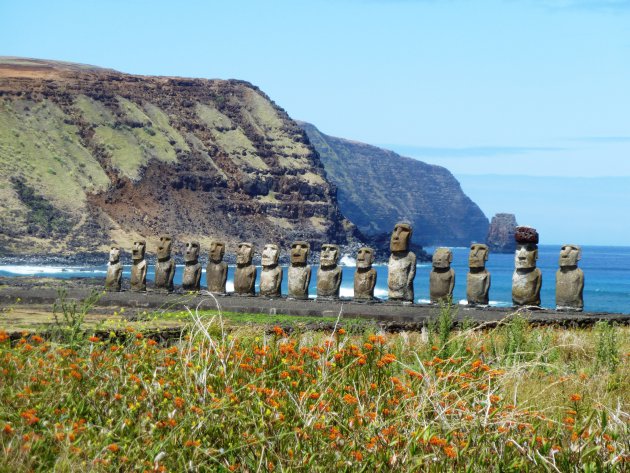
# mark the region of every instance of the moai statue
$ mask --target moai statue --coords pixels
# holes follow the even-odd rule
[[[186,244],[186,249],[184,257],[185,265],[182,283],[182,289],[189,291],[200,291],[200,282],[202,271],[202,267],[198,260],[199,256],[200,246],[198,242],[194,241]]]
[[[489,301],[489,291],[491,283],[491,276],[489,272],[485,267],[486,262],[488,258],[489,250],[488,245],[477,243],[473,243],[470,248],[469,259],[469,271],[467,277],[467,298],[468,304],[472,306],[477,305],[488,305]]]
[[[342,268],[338,266],[339,252],[339,247],[334,244],[323,244],[320,255],[320,265],[317,274],[317,297],[325,299],[337,299],[339,296],[340,287],[342,279]]]
[[[445,247],[441,247],[436,249],[433,255],[432,260],[433,267],[430,273],[430,299],[433,304],[441,301],[448,302],[452,300],[453,291],[455,283],[455,272],[451,267],[453,256],[451,250]]]
[[[516,248],[515,257],[515,269],[512,280],[512,297],[514,306],[540,306],[541,302],[540,296],[540,292],[542,284],[542,272],[536,267],[536,263],[538,256],[538,249],[539,235],[535,228],[520,226],[515,231]]]
[[[288,271],[288,297],[294,299],[308,299],[308,292],[311,276],[311,267],[308,263],[308,258],[310,250],[310,244],[304,241],[297,241],[292,243],[290,254],[290,265]]]
[[[160,236],[160,239],[157,250],[157,261],[155,265],[155,289],[162,291],[172,292],[174,288],[173,281],[176,269],[175,261],[171,256],[172,236]]]
[[[413,252],[409,251],[409,246],[412,234],[412,228],[409,224],[401,223],[397,223],[394,228],[390,242],[390,249],[391,253],[388,265],[388,298],[392,301],[414,302],[414,293],[413,282],[416,272],[416,256]]]
[[[109,254],[109,260],[107,268],[107,272],[105,282],[105,290],[115,292],[121,291],[123,266],[120,260],[120,248],[117,246],[111,246]]]
[[[356,270],[354,278],[354,299],[358,301],[369,301],[374,299],[374,290],[377,278],[377,272],[372,266],[374,258],[374,249],[367,247],[363,247],[358,250],[356,261]]]
[[[146,286],[147,264],[145,259],[146,241],[144,240],[138,240],[133,242],[132,255],[131,284],[131,291],[136,292],[141,292],[146,291]]]
[[[209,259],[206,271],[207,287],[210,292],[214,293],[225,294],[226,292],[226,284],[228,272],[228,267],[227,263],[223,261],[225,250],[225,245],[223,242],[215,241],[210,242]]]
[[[562,245],[559,261],[560,268],[556,273],[556,310],[582,311],[584,304],[583,300],[584,278],[584,273],[578,266],[578,262],[581,258],[581,249],[578,245]]]
[[[281,287],[283,276],[282,268],[278,265],[278,261],[280,253],[279,246],[275,244],[266,244],[262,253],[262,269],[260,279],[260,295],[270,297],[281,297]]]
[[[244,242],[238,244],[237,261],[237,266],[234,279],[234,290],[237,295],[255,295],[255,284],[257,273],[257,269],[252,263],[254,252],[254,247],[252,243]]]

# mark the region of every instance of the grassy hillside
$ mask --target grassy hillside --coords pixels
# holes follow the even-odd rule
[[[352,228],[339,211],[333,189],[326,180],[321,162],[302,131],[288,116],[257,88],[240,81],[230,81],[134,76],[94,67],[47,61],[0,57],[0,253],[93,251],[107,248],[112,241],[127,247],[134,238],[145,237],[152,245],[161,233],[175,234],[179,247],[185,239],[195,238],[205,243],[218,236],[233,244],[240,240],[287,242],[295,238],[305,238],[316,244],[326,241],[346,242]]]

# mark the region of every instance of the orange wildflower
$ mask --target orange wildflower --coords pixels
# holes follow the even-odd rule
[[[111,444],[106,448],[110,451],[110,452],[115,453],[119,451],[119,448],[117,444],[115,443]]]
[[[574,402],[579,402],[582,398],[582,396],[581,395],[576,393],[577,394],[573,394],[570,396],[570,400]]]

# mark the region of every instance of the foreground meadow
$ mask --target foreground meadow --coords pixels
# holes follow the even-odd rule
[[[343,320],[330,332],[294,331],[289,335],[280,327],[226,327],[221,316],[190,313],[190,322],[179,341],[163,346],[130,327],[126,339],[90,336],[75,332],[49,340],[26,333],[14,344],[0,331],[0,471],[436,471],[628,471],[630,467],[630,329],[601,324],[590,330],[531,328],[516,315],[494,330],[450,330],[452,313],[445,307],[425,333],[385,334],[372,330],[343,329]]]

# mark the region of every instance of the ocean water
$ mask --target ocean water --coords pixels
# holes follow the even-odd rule
[[[630,247],[583,246],[580,266],[585,274],[585,287],[584,291],[585,311],[600,312],[630,313]],[[106,265],[98,266],[64,266],[0,265],[0,276],[40,276],[60,278],[87,277],[104,277],[106,273]],[[511,307],[511,281],[514,268],[514,256],[510,254],[497,254],[491,253],[486,267],[491,273],[490,305]],[[541,297],[543,307],[555,308],[555,273],[558,267],[560,246],[552,245],[539,245],[538,266],[543,274]],[[453,267],[456,273],[456,282],[454,292],[454,300],[465,305],[466,293],[466,275],[468,271],[468,248],[451,248],[453,252]],[[418,264],[414,283],[416,303],[429,303],[429,274],[431,270],[431,263]],[[344,255],[340,260],[343,270],[343,276],[340,296],[352,298],[355,261],[351,255]],[[387,299],[387,264],[379,264],[374,266],[377,271],[376,297]],[[310,289],[311,297],[315,297],[317,265],[313,265],[313,271]],[[235,267],[230,265],[228,275],[227,290],[232,292]],[[180,285],[184,267],[178,266],[174,283]],[[287,293],[287,268],[284,268],[283,295]],[[149,266],[147,280],[154,280],[153,266]],[[126,266],[123,275],[124,279],[130,277],[130,266]],[[201,283],[203,288],[205,284],[205,269]],[[430,247],[425,249],[431,253],[435,248]]]

